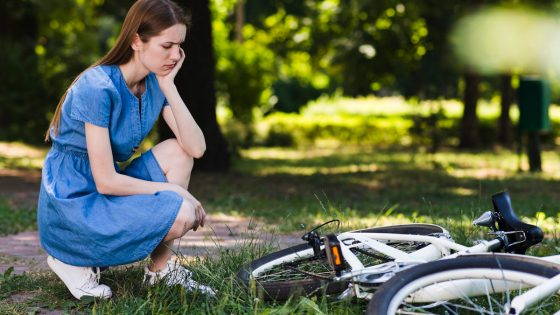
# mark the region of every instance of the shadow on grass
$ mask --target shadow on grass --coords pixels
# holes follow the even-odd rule
[[[263,218],[272,224],[280,219],[287,230],[297,229],[300,224],[313,220],[320,221],[336,215],[354,219],[387,216],[446,218],[463,215],[472,216],[491,208],[490,195],[507,189],[511,194],[514,206],[519,215],[533,217],[537,210],[555,218],[560,209],[556,195],[560,188],[560,181],[552,174],[529,174],[517,172],[516,157],[510,153],[446,153],[433,157],[426,155],[418,155],[413,158],[408,152],[377,152],[365,150],[352,152],[306,152],[292,151],[282,156],[282,152],[272,149],[237,160],[233,171],[227,174],[215,174],[199,173],[194,175],[191,186],[194,193],[211,209],[226,213],[248,215]]]

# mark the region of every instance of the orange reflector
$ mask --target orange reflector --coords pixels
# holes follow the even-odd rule
[[[339,247],[338,246],[334,246],[333,248],[332,246],[332,253],[334,257],[334,264],[336,265],[340,265],[342,263],[341,260],[339,249]]]

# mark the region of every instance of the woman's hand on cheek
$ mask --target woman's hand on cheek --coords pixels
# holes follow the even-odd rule
[[[169,72],[165,74],[161,74],[157,75],[157,77],[159,84],[162,89],[169,85],[173,85],[174,84],[174,80],[183,63],[185,59],[185,54],[184,50],[180,47],[179,48],[180,58],[175,65]]]

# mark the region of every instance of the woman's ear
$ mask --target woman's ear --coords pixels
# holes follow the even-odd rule
[[[131,47],[134,51],[140,50],[142,42],[139,35],[136,33],[133,38],[132,42]]]

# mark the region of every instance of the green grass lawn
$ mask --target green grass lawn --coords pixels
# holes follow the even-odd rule
[[[242,150],[234,160],[232,170],[226,174],[194,173],[191,182],[191,192],[202,201],[207,212],[252,217],[264,223],[264,229],[278,233],[303,233],[317,224],[335,218],[341,219],[343,229],[411,222],[427,222],[440,224],[451,231],[456,241],[468,244],[484,236],[485,231],[471,226],[471,220],[484,211],[491,209],[491,195],[504,190],[510,191],[515,210],[524,219],[541,226],[547,234],[547,241],[531,250],[531,254],[544,255],[556,253],[559,246],[560,203],[557,196],[560,189],[560,155],[549,145],[543,155],[543,173],[518,172],[519,166],[528,169],[526,158],[520,160],[514,152],[504,149],[487,149],[483,151],[457,151],[445,148],[435,155],[424,153],[413,146],[396,147],[379,144],[339,140],[303,144],[296,148],[255,148]],[[218,289],[218,297],[214,299],[187,293],[179,289],[149,288],[141,286],[141,267],[137,265],[107,270],[102,278],[114,289],[115,296],[109,301],[76,302],[57,279],[51,273],[16,275],[6,273],[0,276],[0,314],[31,314],[50,309],[62,310],[68,313],[125,314],[361,314],[366,306],[364,302],[348,301],[342,302],[331,299],[297,299],[284,303],[265,302],[246,292],[234,280],[235,273],[242,265],[273,250],[271,244],[239,244],[239,251],[223,251],[214,259],[202,259],[189,266],[195,273],[195,279],[208,283]],[[406,133],[407,121],[398,117],[414,110],[408,105],[391,98],[380,107],[368,107],[369,98],[349,104],[341,102],[330,107],[310,106],[301,116],[300,125],[313,132],[312,125],[322,121],[330,125],[354,123],[371,119],[378,119],[374,126],[379,135],[369,140],[393,138]],[[39,171],[45,149],[16,144],[0,143],[0,170],[16,170]],[[36,229],[34,209],[14,207],[8,195],[0,198],[0,235]],[[480,115],[493,118],[497,113],[494,105],[482,106]],[[457,103],[446,104],[448,117],[457,117]],[[333,117],[354,116],[362,116],[337,123]],[[272,119],[279,119],[288,121],[294,117]],[[554,109],[553,118],[558,116]],[[331,120],[320,118],[330,116]]]
[[[558,222],[560,206],[557,201],[557,192],[560,187],[559,156],[556,152],[544,152],[543,157],[544,173],[534,174],[518,171],[518,157],[510,151],[482,152],[444,152],[434,155],[410,153],[412,152],[358,147],[342,147],[326,149],[250,149],[242,152],[242,158],[237,160],[233,171],[227,175],[196,174],[192,182],[192,189],[195,195],[200,196],[210,211],[253,216],[272,223],[282,218],[281,231],[297,231],[303,223],[306,227],[333,218],[342,219],[345,226],[349,228],[414,221],[419,222],[438,222],[449,220],[449,225],[460,219],[470,219],[479,213],[491,208],[491,195],[504,190],[510,191],[515,208],[520,215],[530,220],[545,220],[548,229],[554,230]],[[522,166],[526,167],[526,161],[522,160]]]
[[[269,224],[265,228],[279,232],[303,232],[316,224],[332,218],[341,218],[345,229],[408,222],[435,222],[448,228],[460,243],[469,243],[483,236],[484,231],[470,227],[471,218],[491,208],[490,195],[503,190],[510,191],[515,209],[523,218],[543,226],[550,238],[542,245],[535,248],[531,253],[539,255],[555,253],[559,245],[557,235],[559,206],[556,195],[560,188],[559,155],[554,152],[544,152],[544,171],[541,175],[517,172],[518,158],[510,151],[482,152],[443,152],[436,155],[414,154],[408,151],[388,150],[347,146],[349,147],[292,149],[257,148],[243,151],[241,157],[235,160],[233,170],[226,174],[196,173],[191,181],[193,194],[200,198],[209,212],[251,216]],[[29,274],[18,276],[7,273],[0,277],[0,313],[28,314],[47,309],[64,310],[71,313],[122,314],[224,314],[313,314],[320,313],[361,314],[366,306],[364,302],[349,301],[343,302],[327,299],[297,299],[284,303],[269,303],[250,295],[235,282],[235,273],[243,264],[272,250],[270,245],[240,244],[238,251],[222,251],[216,259],[195,261],[190,267],[195,271],[196,279],[210,284],[219,290],[218,298],[214,299],[185,292],[180,289],[148,288],[141,286],[141,268],[137,266],[111,269],[105,272],[103,278],[115,291],[115,297],[109,301],[76,302],[52,274]],[[13,216],[9,219],[19,223],[22,229],[33,229],[34,213],[27,216]],[[0,217],[15,214],[6,202],[0,209]],[[0,225],[6,233],[7,227]]]

